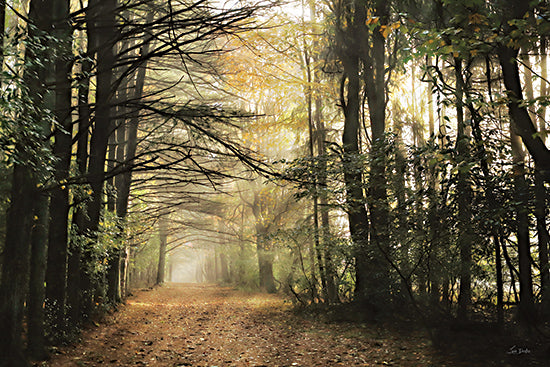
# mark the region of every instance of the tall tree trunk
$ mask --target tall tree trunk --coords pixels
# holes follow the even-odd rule
[[[331,254],[330,233],[329,208],[326,192],[327,180],[327,166],[325,157],[326,151],[325,145],[326,135],[325,127],[323,117],[323,99],[320,91],[316,88],[310,88],[313,102],[312,109],[313,135],[313,140],[317,149],[317,157],[319,157],[317,170],[318,174],[318,186],[320,189],[317,193],[318,202],[317,207],[317,211],[320,216],[320,249],[321,259],[317,260],[323,265],[323,269],[321,269],[323,286],[325,292],[324,297],[328,302],[333,303],[338,301],[338,291],[335,283],[336,279],[336,274]],[[317,12],[315,0],[308,0],[313,38],[310,55],[312,66],[311,78],[313,83],[321,84],[322,71],[320,65],[321,64],[318,37],[319,33],[316,14]]]
[[[463,321],[468,319],[471,304],[472,252],[473,235],[471,206],[472,194],[470,179],[470,174],[467,168],[470,157],[470,138],[467,133],[464,115],[464,104],[463,99],[466,86],[464,80],[462,66],[462,59],[454,57],[455,67],[456,92],[457,130],[458,172],[457,192],[458,198],[458,245],[460,253],[460,290],[458,302],[458,320]]]
[[[48,263],[46,273],[46,309],[49,314],[50,326],[52,336],[61,337],[66,330],[65,306],[66,302],[66,285],[68,244],[69,189],[65,183],[69,176],[69,172],[72,150],[71,88],[70,73],[72,64],[66,56],[72,53],[71,31],[69,21],[69,4],[67,0],[54,0],[53,13],[54,31],[59,55],[55,63],[55,116],[59,125],[54,132],[53,153],[55,157],[54,174],[56,185],[51,192],[50,207],[50,215],[48,235]]]
[[[122,129],[118,131],[118,142],[117,159],[122,166],[122,173],[115,178],[115,184],[117,192],[116,211],[120,226],[120,235],[124,237],[124,231],[126,224],[126,217],[128,213],[128,204],[130,189],[132,181],[132,166],[134,163],[138,142],[137,137],[139,122],[139,109],[135,108],[131,109],[126,105],[124,116],[127,120]],[[150,43],[144,40],[143,45],[140,50],[140,55],[145,59],[138,67],[133,87],[134,93],[131,97],[133,101],[141,101],[145,82],[147,67],[146,57],[149,53]],[[129,273],[127,270],[131,252],[128,246],[124,245],[122,252],[125,256],[121,261],[121,288],[123,293],[126,291],[130,284],[127,278]],[[145,21],[147,25],[153,21],[154,13],[151,11],[147,15]],[[129,88],[132,83],[128,80],[127,84]],[[125,93],[126,99],[129,93]],[[125,145],[121,144],[123,139]]]
[[[90,237],[84,249],[83,256],[84,263],[81,270],[84,314],[89,315],[93,308],[95,281],[91,272],[93,259],[92,255],[97,237],[97,233],[103,208],[103,189],[104,185],[106,156],[109,138],[112,131],[112,115],[111,111],[113,96],[113,68],[115,59],[114,54],[116,0],[94,0],[89,2],[90,20],[88,32],[93,39],[97,40],[97,44],[91,44],[92,49],[97,49],[97,78],[95,113],[95,123],[90,142],[90,149],[88,167],[88,175],[92,193],[90,201],[87,206],[87,214],[85,221],[84,232]]]
[[[89,60],[83,60],[81,67],[81,74],[79,79],[78,96],[78,133],[76,158],[77,173],[83,177],[87,172],[89,128],[91,123],[89,97],[89,90],[90,76],[92,64]],[[70,242],[70,253],[68,258],[67,295],[68,321],[73,327],[78,325],[82,317],[81,310],[81,266],[82,248],[79,239]],[[85,196],[81,191],[80,194],[75,194],[75,206],[72,223],[76,235],[80,237],[84,237],[85,219]]]
[[[515,202],[517,232],[516,232],[519,262],[520,303],[520,318],[529,324],[533,323],[535,319],[535,314],[533,290],[531,264],[532,260],[530,250],[529,225],[529,214],[528,197],[529,199],[528,185],[525,176],[525,154],[521,142],[520,137],[511,132],[511,141],[514,167],[513,168],[515,193],[514,192]]]
[[[405,149],[403,142],[403,123],[398,118],[394,123],[395,145],[395,176],[392,181],[393,190],[395,194],[397,206],[396,207],[397,216],[396,241],[399,247],[400,257],[402,260],[400,266],[402,270],[403,274],[410,274],[412,269],[409,259],[410,257],[409,253],[410,249],[409,242],[407,237],[408,227],[407,219],[408,207],[405,193],[406,189],[405,184],[407,177]],[[400,292],[404,295],[408,294],[410,283],[404,277],[400,281]],[[419,283],[419,288],[423,287]]]
[[[441,268],[439,260],[440,252],[440,240],[439,242],[441,224],[438,215],[438,199],[437,195],[438,185],[438,177],[435,163],[428,163],[428,173],[427,177],[428,183],[428,222],[429,230],[428,239],[429,243],[428,258],[428,278],[430,285],[430,301],[433,306],[439,306],[441,294],[440,290],[442,282],[441,275]],[[434,109],[433,83],[430,83],[430,88],[428,92],[428,128],[430,139],[433,139],[433,143],[436,143],[436,133]],[[427,61],[427,66],[431,68],[433,61],[430,56]]]
[[[29,279],[29,264],[31,245],[31,232],[34,210],[39,193],[36,187],[40,184],[38,172],[42,167],[33,164],[33,151],[29,151],[30,147],[43,142],[27,141],[27,136],[16,142],[14,151],[17,159],[13,169],[10,203],[7,215],[6,232],[4,241],[2,272],[0,287],[0,352],[0,367],[25,366],[29,365],[23,352],[22,326],[25,297]],[[25,71],[24,79],[29,88],[29,97],[40,110],[48,93],[45,83],[50,80],[47,76],[47,57],[44,53],[48,46],[45,34],[50,34],[52,22],[50,13],[40,10],[52,8],[49,0],[32,0],[29,7],[29,19],[35,27],[29,27],[29,38],[39,37],[39,47],[27,47],[25,57],[28,67]],[[31,126],[40,137],[47,128],[40,114],[27,113],[23,118],[33,119]],[[35,135],[29,132],[30,139]],[[39,65],[38,61],[44,62]]]
[[[319,215],[319,199],[318,195],[319,189],[318,180],[316,176],[314,179],[313,209],[312,218],[313,222],[314,238],[313,244],[311,273],[312,283],[313,299],[317,297],[317,284],[315,270],[315,265],[316,261],[319,268],[319,274],[321,281],[321,287],[326,299],[327,286],[326,285],[326,277],[320,246]],[[306,97],[308,116],[309,154],[312,159],[315,155],[314,146],[315,148],[315,137],[313,115],[313,90],[311,86],[312,82],[312,75],[310,53],[304,42],[304,57],[306,61],[305,65],[307,78],[307,84],[305,93]]]
[[[548,65],[547,67],[548,59],[547,51],[548,47],[548,39],[543,36],[540,40],[540,83],[541,81],[540,90],[540,96],[547,96],[549,91],[548,76]],[[548,135],[548,132],[546,126],[546,115],[547,107],[544,104],[540,106],[540,108],[538,112],[539,116],[539,124],[538,129],[541,135],[541,138],[545,143]]]
[[[344,128],[342,137],[343,151],[343,163],[344,179],[346,190],[346,209],[348,217],[350,233],[354,246],[356,282],[355,287],[355,298],[360,303],[368,303],[373,289],[369,289],[369,282],[371,277],[368,259],[368,241],[369,225],[368,216],[365,206],[366,201],[363,191],[363,180],[360,160],[359,135],[361,103],[360,92],[360,61],[359,54],[361,47],[358,39],[360,34],[365,34],[364,24],[366,19],[366,10],[357,0],[354,4],[356,14],[349,14],[350,10],[343,7],[336,10],[340,29],[338,37],[342,42],[340,55],[344,68],[344,75],[342,79],[340,97],[344,115]],[[352,29],[347,29],[348,25]]]
[[[543,312],[548,313],[550,310],[549,306],[550,302],[549,285],[549,281],[550,277],[548,265],[548,248],[550,241],[550,236],[546,224],[547,211],[546,206],[546,190],[543,177],[539,169],[535,169],[534,182],[535,208],[534,212],[536,220],[536,224],[539,254],[541,297]],[[525,95],[528,100],[534,100],[534,93],[530,59],[528,50],[524,50],[524,54],[522,57],[522,62],[525,66],[523,71],[524,73]],[[542,121],[538,124],[541,137],[544,142],[545,134],[545,121],[543,117],[545,114],[545,107],[542,106],[538,116],[533,109],[529,109],[529,116],[534,123],[539,117]],[[541,95],[546,96],[546,62],[541,62]],[[545,50],[545,41],[541,41],[541,56],[542,60],[546,61]],[[521,150],[517,155],[518,163],[522,158],[525,159],[521,144],[518,145]],[[521,218],[528,221],[528,218]]]
[[[5,37],[5,33],[6,11],[6,1],[4,0],[0,0],[0,73],[3,69],[5,54],[4,45]],[[0,80],[0,88],[2,85],[2,80]]]
[[[542,315],[550,315],[550,275],[549,256],[550,236],[546,225],[547,211],[547,190],[544,183],[544,180],[540,172],[535,172],[535,213],[536,221],[539,256],[539,262],[541,282],[541,293]]]
[[[387,26],[389,14],[389,3],[385,0],[376,0],[374,13],[381,22],[372,32],[372,46],[363,54],[365,66],[366,90],[371,129],[371,136],[372,144],[370,154],[370,170],[368,186],[369,194],[370,224],[370,245],[374,260],[369,265],[371,272],[369,279],[373,293],[381,304],[385,304],[389,299],[391,295],[392,282],[390,278],[388,262],[390,256],[389,223],[389,211],[387,194],[386,163],[385,149],[386,145],[385,131],[386,127],[386,79],[385,75],[386,65],[385,37],[382,33],[382,26]],[[365,11],[361,3],[361,13],[358,18],[364,25]]]
[[[493,177],[490,172],[487,153],[481,129],[481,123],[483,118],[473,104],[471,99],[467,97],[467,105],[472,118],[472,130],[477,150],[477,156],[479,156],[481,168],[485,182],[485,198],[486,204],[491,214],[496,212],[498,208],[498,201],[495,196],[495,183]],[[504,297],[502,266],[502,257],[499,231],[501,230],[499,223],[492,223],[490,229],[495,255],[495,266],[497,293],[497,325],[502,326],[504,322]],[[487,57],[485,61],[485,67],[487,83],[487,90],[490,102],[493,102],[492,95],[492,83],[490,59]]]

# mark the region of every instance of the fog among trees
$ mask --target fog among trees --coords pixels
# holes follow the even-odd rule
[[[153,0],[34,0],[0,2],[0,270],[0,366],[24,366],[47,357],[50,347],[70,342],[97,316],[116,309],[133,290],[170,282],[222,284],[240,289],[279,294],[299,308],[326,313],[347,309],[353,322],[394,319],[413,320],[437,340],[437,327],[448,323],[461,330],[487,325],[547,342],[550,311],[550,286],[548,209],[550,175],[548,50],[550,11],[547,1],[349,0],[288,2]]]

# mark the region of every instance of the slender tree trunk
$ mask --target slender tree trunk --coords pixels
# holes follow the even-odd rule
[[[458,244],[460,252],[460,290],[458,302],[458,320],[463,321],[468,320],[471,303],[472,253],[472,242],[473,242],[471,205],[472,195],[470,180],[470,173],[466,168],[470,158],[470,140],[466,131],[466,127],[464,115],[464,104],[463,100],[465,87],[461,59],[455,58],[456,93],[457,127],[457,149],[459,156],[458,182],[457,183],[458,205]]]
[[[77,173],[82,176],[86,174],[87,170],[89,129],[91,121],[89,99],[89,88],[91,68],[92,66],[90,60],[84,60],[81,65],[81,73],[79,81],[78,94],[78,133],[76,157]],[[68,321],[73,327],[78,325],[82,317],[80,309],[82,301],[80,292],[81,284],[81,265],[82,249],[80,241],[74,239],[70,244],[70,251],[68,259],[67,290],[67,305]],[[81,192],[74,195],[75,207],[72,221],[72,225],[77,236],[82,237],[85,235],[84,229],[85,223],[85,194]]]
[[[119,221],[120,229],[120,235],[124,237],[124,230],[126,226],[126,219],[128,212],[128,204],[130,189],[132,181],[132,170],[131,168],[134,163],[138,142],[137,137],[139,122],[139,110],[135,108],[133,110],[126,106],[124,116],[127,120],[117,133],[118,141],[117,160],[122,166],[124,172],[115,178],[115,184],[117,192],[116,213]],[[135,101],[140,101],[142,97],[145,81],[148,62],[144,61],[138,68],[133,87],[134,93],[131,97]],[[125,293],[130,284],[127,278],[128,272],[128,263],[131,252],[126,244],[121,251],[126,255],[121,263],[121,288]],[[149,54],[150,42],[144,42],[139,54],[143,57]],[[149,12],[146,17],[146,24],[153,22],[153,12]],[[129,88],[132,83],[129,79],[126,84]],[[125,92],[126,99],[129,93]]]
[[[159,221],[159,252],[158,267],[157,271],[156,286],[164,283],[165,274],[166,256],[167,240],[168,232],[167,223],[167,219],[165,214],[161,214]]]
[[[313,286],[314,298],[316,297],[317,290],[316,283],[317,285],[315,270],[315,259],[318,265],[322,291],[326,296],[326,277],[321,253],[320,244],[319,217],[318,202],[319,200],[318,195],[319,189],[317,177],[314,178],[313,211],[312,216],[314,235],[312,254],[312,261],[311,274]],[[308,121],[309,149],[309,154],[312,159],[315,155],[314,147],[315,145],[315,139],[313,115],[313,91],[311,85],[313,81],[312,76],[310,53],[304,41],[304,52],[305,66],[307,78],[307,85],[305,89],[307,108]]]
[[[4,49],[5,33],[6,11],[6,1],[4,0],[0,0],[0,72],[2,72],[4,63],[5,53]],[[0,78],[0,88],[2,85],[2,81]]]
[[[547,50],[548,46],[548,41],[546,37],[541,37],[540,42],[540,69],[541,67],[540,76],[541,76],[540,81],[541,82],[540,89],[540,96],[547,96],[549,91],[548,78],[548,68],[547,64],[548,60]],[[547,107],[544,104],[540,106],[540,108],[538,112],[539,116],[539,124],[538,129],[541,135],[541,139],[546,143],[548,132],[546,126],[546,115]]]
[[[541,281],[541,293],[542,313],[545,315],[550,315],[550,275],[549,256],[550,236],[546,225],[547,211],[547,191],[542,177],[541,176],[540,172],[535,172],[535,212],[539,254],[539,261]]]
[[[528,185],[525,176],[525,170],[524,166],[525,158],[525,154],[522,147],[520,137],[511,132],[511,136],[513,160],[514,166],[513,170],[515,191],[514,196],[517,204],[515,205],[516,213],[517,232],[516,233],[518,244],[520,294],[520,318],[529,324],[533,323],[535,319],[535,314],[533,290],[532,278],[530,245],[529,230],[529,217],[528,196],[529,198]]]
[[[338,291],[335,283],[336,277],[331,252],[330,233],[329,207],[326,193],[327,181],[327,167],[325,155],[326,151],[325,145],[326,135],[325,127],[323,119],[323,101],[321,93],[318,89],[314,88],[310,91],[313,102],[312,110],[313,136],[317,149],[317,156],[319,157],[317,170],[318,174],[318,186],[320,189],[318,193],[318,198],[317,211],[320,216],[320,247],[321,259],[317,260],[323,265],[323,269],[320,269],[322,276],[323,287],[325,291],[325,298],[328,302],[333,303],[338,301]],[[316,12],[317,13],[315,1],[309,0],[308,4],[309,6],[310,16],[313,38],[310,55],[312,66],[312,82],[319,84],[323,81],[321,79],[322,71],[320,65],[319,44],[317,36],[320,32],[318,28]]]
[[[428,274],[428,278],[430,285],[430,301],[433,306],[438,306],[440,302],[441,292],[440,290],[442,282],[441,275],[441,269],[439,260],[440,254],[440,240],[439,242],[441,224],[438,215],[438,199],[437,195],[438,177],[435,163],[429,163],[427,179],[428,183],[428,220],[429,230]],[[432,91],[433,83],[430,83],[430,88],[428,92],[428,124],[429,136],[435,144],[436,138],[434,108],[434,97]],[[427,66],[432,67],[433,60],[430,56],[427,61]]]
[[[550,238],[546,224],[547,209],[546,208],[546,190],[543,177],[539,169],[535,169],[534,182],[535,208],[534,212],[536,220],[537,237],[538,241],[541,285],[541,297],[543,312],[550,311],[548,307],[549,301],[549,288],[548,249]],[[525,54],[522,57],[522,61],[525,66],[523,71],[524,75],[525,95],[528,100],[534,100],[534,95],[531,65],[528,50],[524,50]],[[546,66],[541,61],[541,95],[546,96],[546,74]],[[541,137],[544,142],[545,134],[545,120],[541,117],[545,115],[545,106],[539,112],[542,121],[538,124]],[[538,117],[534,109],[529,109],[529,116],[533,122],[537,121]],[[541,54],[542,60],[546,60],[542,52],[546,52],[541,40]],[[519,152],[517,160],[521,159]]]
[[[527,186],[525,180],[522,155],[523,150],[517,137],[519,136],[535,162],[535,166],[541,175],[546,175],[550,170],[550,152],[538,134],[526,106],[521,103],[523,96],[518,63],[518,50],[507,47],[501,46],[497,51],[502,72],[504,84],[508,94],[508,107],[510,114],[510,122],[514,163],[514,178],[517,202],[526,204]],[[518,242],[518,248],[520,267],[520,315],[523,321],[529,324],[534,322],[534,311],[531,267],[530,263],[531,259],[529,246],[528,209],[525,204],[517,206]],[[513,9],[520,10],[517,6],[512,4]]]
[[[404,274],[410,274],[411,268],[408,241],[407,235],[408,229],[407,219],[408,207],[406,203],[405,187],[406,175],[406,160],[402,136],[403,123],[399,120],[394,122],[395,144],[395,176],[392,181],[393,190],[396,196],[397,208],[396,206],[397,218],[396,239],[399,247],[401,262],[400,266]],[[404,295],[408,294],[409,284],[405,279],[400,279],[400,292]],[[423,287],[419,283],[419,288]]]

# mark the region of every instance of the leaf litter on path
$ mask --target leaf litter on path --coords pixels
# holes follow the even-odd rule
[[[256,367],[365,366],[468,366],[447,359],[435,352],[425,337],[413,331],[407,335],[394,335],[390,332],[383,332],[367,325],[359,325],[348,323],[327,323],[317,320],[305,319],[292,312],[291,306],[278,296],[256,293],[250,293],[212,285],[178,284],[171,283],[150,291],[138,292],[114,313],[106,317],[99,327],[91,327],[83,332],[81,343],[61,349],[51,360],[41,366],[56,367],[81,366],[184,366],[205,367],[252,366]]]

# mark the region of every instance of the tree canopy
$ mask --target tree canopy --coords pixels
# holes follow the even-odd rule
[[[0,366],[26,366],[29,360],[46,358],[46,345],[69,341],[89,318],[121,303],[130,289],[180,279],[224,283],[286,294],[301,306],[350,304],[362,320],[404,314],[429,326],[429,319],[451,320],[463,326],[480,318],[504,326],[513,315],[528,328],[549,327],[550,301],[549,235],[547,214],[550,159],[548,140],[548,46],[550,10],[546,1],[519,2],[511,0],[426,1],[342,0],[287,2],[258,1],[220,2],[203,0],[143,1],[91,0],[85,3],[59,0],[32,0],[21,3],[2,2],[0,37],[0,236],[1,240],[0,317]]]

